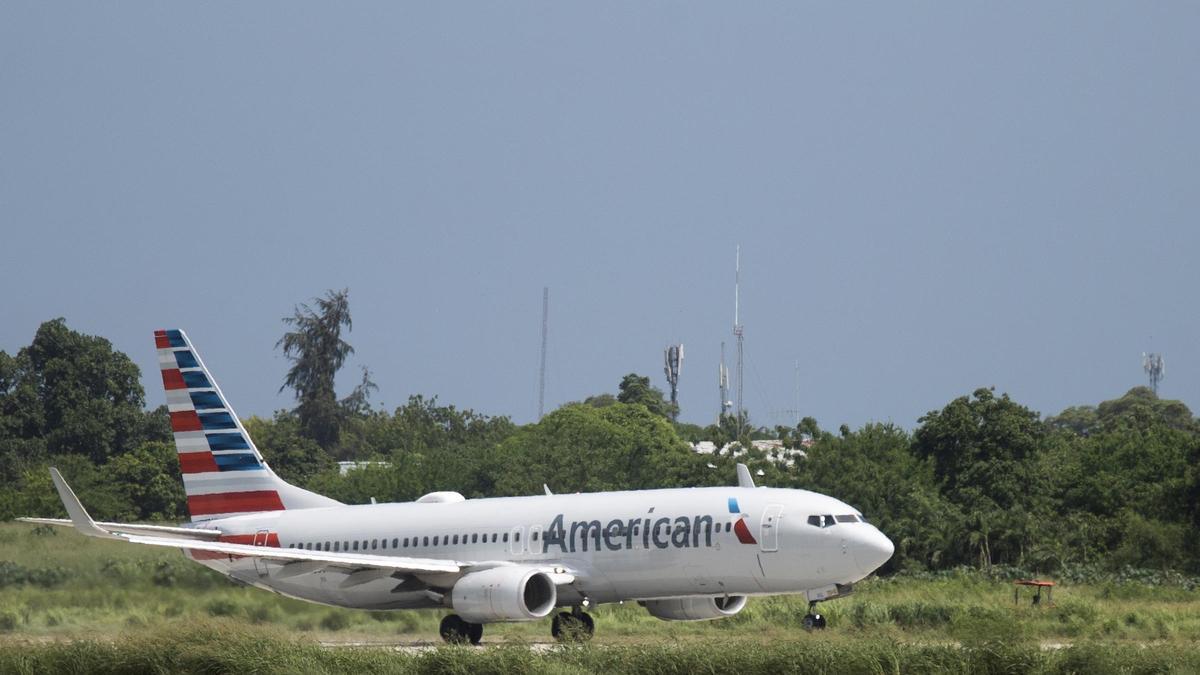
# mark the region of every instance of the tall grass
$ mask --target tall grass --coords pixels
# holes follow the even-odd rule
[[[1200,653],[1179,645],[1153,649],[1085,643],[1059,650],[1042,650],[1035,645],[1000,642],[962,646],[942,644],[912,644],[883,639],[807,639],[767,642],[723,639],[699,643],[626,646],[576,646],[537,650],[515,645],[487,649],[443,646],[414,652],[379,648],[326,648],[267,629],[251,628],[224,619],[196,623],[176,621],[114,641],[89,640],[42,643],[9,643],[0,645],[0,672],[11,673],[297,673],[649,673],[660,674],[809,672],[814,673],[1101,673],[1132,672],[1187,673],[1200,671]]]

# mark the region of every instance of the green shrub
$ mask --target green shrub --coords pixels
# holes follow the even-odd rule
[[[226,599],[216,599],[209,602],[206,606],[206,611],[210,616],[219,617],[223,617],[232,616],[237,613],[238,607],[234,602]]]
[[[350,618],[346,612],[334,611],[325,615],[320,621],[320,625],[324,630],[333,631],[340,631],[350,626]]]

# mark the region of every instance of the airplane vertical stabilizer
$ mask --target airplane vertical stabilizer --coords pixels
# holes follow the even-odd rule
[[[180,330],[155,330],[155,339],[171,423],[187,498],[188,510],[193,522],[257,512],[337,506],[339,502],[294,486],[282,480],[269,468],[185,334]]]

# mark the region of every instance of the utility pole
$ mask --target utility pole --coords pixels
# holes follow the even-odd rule
[[[547,343],[548,333],[548,312],[549,294],[548,287],[544,287],[543,292],[543,306],[541,336],[540,368],[539,373],[538,412],[538,420],[540,421],[544,414],[544,400],[546,372]]]

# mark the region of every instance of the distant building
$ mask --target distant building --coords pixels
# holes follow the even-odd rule
[[[786,448],[781,440],[758,440],[750,442],[753,448],[763,452],[770,461],[791,467],[797,459],[807,458],[807,453],[803,450]],[[735,442],[728,443],[719,448],[712,441],[702,441],[690,444],[693,451],[699,454],[715,455],[735,458],[745,453],[746,449],[739,443]],[[801,442],[804,447],[812,447],[812,441],[810,437],[807,443]]]
[[[339,474],[343,476],[353,470],[358,470],[370,467],[379,467],[386,468],[391,466],[391,462],[381,461],[339,461],[337,464],[339,468]]]

